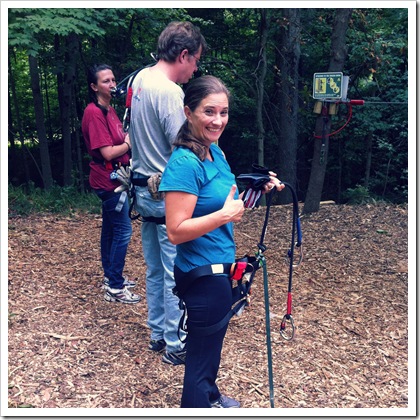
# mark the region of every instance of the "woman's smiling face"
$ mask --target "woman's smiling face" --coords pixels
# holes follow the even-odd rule
[[[192,135],[203,143],[206,147],[210,147],[211,144],[217,141],[223,132],[228,120],[228,111],[229,103],[227,95],[224,93],[218,93],[214,94],[211,94],[205,97],[196,108],[193,112],[187,105],[185,108],[185,113],[188,120],[191,132]]]

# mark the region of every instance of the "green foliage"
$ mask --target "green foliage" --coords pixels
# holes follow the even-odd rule
[[[41,8],[23,8],[21,9],[9,9],[9,46],[23,48],[27,50],[29,54],[36,55],[40,49],[43,39],[51,34],[52,35],[64,36],[73,33],[80,35],[83,34],[91,38],[100,37],[105,34],[105,30],[99,26],[106,22],[109,12],[108,8],[103,12],[97,9],[93,9]]]
[[[93,193],[79,193],[75,187],[63,187],[55,186],[48,190],[44,190],[38,187],[35,187],[32,182],[27,189],[21,186],[15,187],[9,184],[8,189],[8,207],[10,215],[21,215],[26,216],[37,212],[58,213],[70,215],[76,212],[84,212],[98,214],[101,212],[101,203],[99,198]]]
[[[167,8],[75,8],[10,8],[9,13],[9,54],[19,108],[10,100],[9,142],[23,139],[31,152],[29,159],[31,181],[41,184],[34,160],[39,165],[38,145],[28,67],[28,53],[38,55],[51,160],[56,163],[53,174],[56,183],[60,184],[62,174],[61,119],[57,79],[65,74],[66,39],[71,34],[77,34],[80,48],[74,84],[73,149],[73,163],[77,157],[75,132],[79,134],[82,155],[86,152],[80,132],[80,123],[88,98],[85,69],[93,62],[104,62],[112,65],[118,82],[133,71],[152,62],[150,53],[156,51],[157,39],[162,29],[172,20],[190,20],[200,26],[210,48],[203,60],[202,74],[215,74],[226,83],[232,94],[229,123],[220,141],[233,172],[237,174],[248,171],[257,156],[256,99],[256,77],[260,64],[258,58],[260,11],[254,8]],[[364,107],[354,107],[352,120],[339,135],[330,138],[330,149],[322,199],[348,200],[348,194],[357,196],[360,185],[368,185],[368,195],[400,203],[407,200],[408,134],[407,106],[391,104],[408,102],[408,8],[354,8],[347,36],[348,56],[344,73],[350,76],[348,98],[366,100]],[[314,129],[316,116],[313,112],[312,86],[314,73],[327,70],[330,57],[331,32],[335,14],[335,8],[301,8],[301,36],[296,41],[300,46],[298,139],[297,173],[300,199],[304,199],[312,163]],[[277,59],[284,52],[278,42],[278,32],[289,24],[284,17],[284,8],[267,9],[269,36],[267,47],[267,74],[265,83],[264,123],[266,164],[276,170],[281,168],[281,151],[279,147],[279,94]],[[16,146],[17,152],[9,165],[9,180],[16,185],[25,184],[21,150]],[[338,116],[333,117],[332,130],[339,128],[347,120],[347,107],[341,104]],[[125,98],[121,98],[113,103],[121,118],[124,111]],[[368,141],[372,140],[371,169],[367,176]],[[56,191],[57,207],[72,207]],[[21,211],[37,206],[27,196]],[[78,179],[87,179],[88,167],[84,159],[83,177],[74,171]],[[19,111],[21,124],[18,138],[17,111]]]
[[[347,189],[343,195],[344,195],[344,199],[350,204],[354,205],[371,203],[375,201],[371,196],[369,190],[365,187],[360,185],[356,185],[356,187]]]

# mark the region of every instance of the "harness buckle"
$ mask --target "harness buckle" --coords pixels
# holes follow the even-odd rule
[[[224,268],[223,264],[212,264],[211,267],[212,273],[215,274],[223,274],[224,272]]]
[[[253,264],[249,262],[245,261],[236,261],[238,262],[232,264],[231,266],[230,273],[230,278],[233,282],[234,280],[238,281],[242,280],[249,281],[250,281],[251,275],[254,273],[255,269]]]
[[[248,265],[248,263],[244,261],[240,261],[233,264],[232,265],[230,271],[230,276],[231,280],[241,280],[243,276]]]
[[[251,301],[251,290],[250,288],[246,297],[247,306],[248,305],[250,305]]]

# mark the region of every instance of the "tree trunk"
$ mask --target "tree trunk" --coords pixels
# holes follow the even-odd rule
[[[265,133],[263,121],[263,111],[264,89],[264,85],[267,68],[266,54],[267,34],[268,36],[266,9],[260,9],[260,14],[261,18],[260,25],[260,41],[257,68],[255,72],[256,78],[256,90],[257,94],[256,115],[256,121],[258,133],[257,135],[258,153],[258,165],[264,165],[264,143]]]
[[[72,113],[73,125],[75,128],[74,132],[75,138],[75,142],[77,162],[78,173],[79,183],[79,189],[81,193],[85,192],[84,180],[83,165],[83,158],[82,153],[81,142],[83,141],[80,137],[80,124],[78,118],[77,112],[76,97],[76,93],[77,92],[73,91],[73,99],[72,104],[73,102]]]
[[[76,69],[75,69],[78,46],[78,38],[76,34],[70,34],[66,39],[65,68],[64,74],[60,78],[58,75],[59,93],[59,102],[60,106],[61,122],[63,145],[63,185],[66,186],[72,185],[72,144],[71,139],[72,137],[71,130],[72,93]]]
[[[12,166],[16,164],[16,156],[17,152],[16,148],[15,131],[13,125],[12,101],[12,96],[11,92],[9,88],[8,93],[8,139],[10,144],[9,159],[9,163],[12,162]],[[11,78],[10,65],[10,60],[9,63],[9,78]],[[9,86],[10,88],[10,83],[9,81]]]
[[[337,200],[340,204],[341,201],[342,193],[342,179],[343,169],[344,153],[343,140],[341,134],[338,139],[338,172],[337,179],[338,177],[337,196]]]
[[[326,105],[324,104],[322,111],[316,122],[315,131],[315,135],[321,138],[314,138],[314,151],[308,188],[302,213],[311,213],[319,210],[325,176],[328,153],[329,137],[331,122]],[[346,38],[346,34],[350,18],[353,10],[344,8],[342,9],[336,9],[336,11],[331,39],[331,55],[328,72],[342,72],[343,70],[347,54]]]
[[[54,134],[52,125],[51,108],[50,103],[50,99],[48,83],[48,77],[47,72],[43,72],[43,86],[41,82],[41,92],[42,90],[46,93],[44,93],[45,97],[45,104],[46,120],[48,124],[48,128],[46,128],[47,134],[48,132],[47,136],[50,142],[52,142],[54,138]]]
[[[298,91],[299,74],[298,71],[300,56],[300,9],[283,9],[283,19],[280,23],[280,33],[276,59],[278,70],[276,77],[276,83],[278,87],[278,95],[276,95],[279,105],[279,115],[278,122],[279,130],[278,134],[279,144],[279,152],[278,157],[279,161],[277,174],[279,179],[289,183],[295,190],[297,186],[296,167],[297,145]],[[287,189],[277,196],[279,202],[283,204],[292,202],[292,196],[290,191]]]
[[[45,189],[50,189],[53,184],[53,180],[49,152],[48,141],[44,121],[43,101],[40,88],[38,64],[36,57],[29,55],[29,65],[31,84],[32,91],[34,102],[34,110],[39,143],[43,184]]]
[[[25,176],[25,182],[27,186],[30,181],[30,174],[28,160],[28,156],[26,151],[26,147],[24,142],[24,138],[22,124],[21,120],[19,103],[17,98],[15,81],[13,72],[10,60],[10,53],[9,56],[9,71],[10,79],[9,77],[12,98],[13,102],[16,119],[18,135],[21,145],[21,149],[22,163]]]

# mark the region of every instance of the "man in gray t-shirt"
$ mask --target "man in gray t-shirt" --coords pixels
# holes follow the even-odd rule
[[[149,349],[159,353],[165,350],[162,360],[167,363],[177,365],[185,363],[185,351],[178,335],[178,326],[181,312],[178,306],[178,298],[171,292],[175,284],[173,274],[176,247],[169,242],[166,231],[164,199],[152,197],[147,187],[148,178],[157,173],[162,173],[171,154],[173,141],[185,119],[183,102],[184,94],[179,84],[187,83],[198,69],[199,59],[207,46],[204,38],[197,27],[188,22],[172,22],[161,33],[158,40],[158,61],[156,65],[144,69],[138,73],[132,84],[133,92],[131,107],[130,138],[132,146],[132,160],[133,180],[136,190],[136,209],[142,216],[141,238],[144,256],[147,267],[146,276],[146,296],[148,308],[148,325],[151,330]]]

